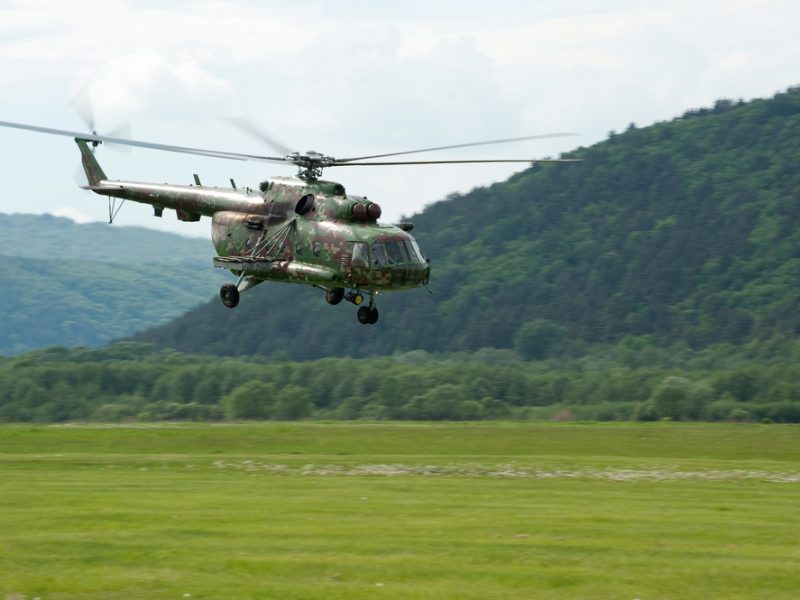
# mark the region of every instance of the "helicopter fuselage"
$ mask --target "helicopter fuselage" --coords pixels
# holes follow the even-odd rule
[[[369,216],[379,214],[378,206],[361,197],[346,195],[342,186],[332,182],[320,181],[310,184],[291,178],[275,178],[264,182],[264,199],[258,212],[220,211],[213,215],[212,239],[219,256],[215,264],[259,278],[318,285],[322,287],[360,288],[371,292],[400,290],[418,287],[427,281],[430,269],[413,237],[398,227],[379,223]],[[339,195],[330,195],[330,189]]]

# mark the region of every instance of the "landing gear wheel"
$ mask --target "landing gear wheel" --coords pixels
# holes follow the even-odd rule
[[[220,290],[220,297],[223,304],[229,308],[233,308],[237,306],[239,302],[239,292],[236,285],[232,284],[224,284]]]
[[[358,321],[362,324],[370,324],[371,309],[366,306],[360,306],[357,312]]]
[[[332,288],[331,290],[327,290],[325,297],[327,302],[332,305],[336,305],[340,303],[344,296],[344,288]]]
[[[374,324],[378,321],[379,313],[377,307],[371,306],[361,306],[357,312],[357,316],[360,323],[365,324]]]

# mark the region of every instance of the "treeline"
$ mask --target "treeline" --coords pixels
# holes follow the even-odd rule
[[[262,358],[223,358],[182,354],[135,343],[119,343],[102,350],[54,348],[0,360],[0,422],[130,421],[278,419],[349,419],[473,420],[484,419],[612,420],[718,420],[800,422],[800,343],[796,342],[753,361],[746,350],[725,347],[699,353],[641,347],[641,341],[631,341],[570,361],[526,361],[512,351],[487,349],[466,355],[436,356],[420,350],[376,359],[329,358],[308,362],[272,361]],[[658,367],[643,365],[648,354]]]

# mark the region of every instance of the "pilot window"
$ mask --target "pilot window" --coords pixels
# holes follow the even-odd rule
[[[376,266],[389,266],[407,263],[409,260],[409,255],[403,241],[389,241],[389,242],[374,244],[372,248],[373,252],[373,261]]]
[[[421,252],[417,244],[414,240],[406,240],[404,243],[407,251],[413,262],[421,262],[424,260]]]
[[[373,263],[377,266],[384,266],[388,264],[388,260],[384,244],[374,244],[372,248],[373,252]]]
[[[353,250],[351,264],[355,267],[362,267],[366,268],[369,267],[368,260],[368,250],[366,242],[355,242],[353,246]]]
[[[408,258],[402,241],[394,241],[392,242],[386,242],[386,247],[388,258],[390,264],[400,264],[408,262]]]

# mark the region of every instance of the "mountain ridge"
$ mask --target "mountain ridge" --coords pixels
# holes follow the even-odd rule
[[[381,320],[373,329],[360,327],[346,305],[329,308],[318,291],[268,283],[246,293],[238,309],[229,311],[213,301],[194,309],[176,321],[134,336],[140,340],[185,351],[232,355],[286,353],[292,358],[305,359],[336,355],[367,356],[421,349],[438,352],[470,351],[485,347],[508,348],[520,343],[523,326],[539,320],[551,324],[574,345],[613,343],[624,337],[646,337],[661,345],[684,343],[696,349],[713,344],[796,336],[800,328],[797,284],[800,279],[800,142],[800,87],[751,102],[720,100],[711,108],[691,110],[674,120],[611,134],[607,140],[563,155],[586,160],[574,165],[537,165],[502,182],[446,198],[413,217],[415,237],[432,261],[432,297],[423,290],[380,297]]]
[[[15,354],[52,345],[79,346],[99,346],[178,316],[188,309],[214,295],[224,276],[211,267],[213,248],[210,242],[137,227],[113,227],[100,223],[78,224],[66,218],[49,215],[0,214],[0,238],[5,242],[0,251],[0,302],[3,318],[0,322],[0,354]]]

